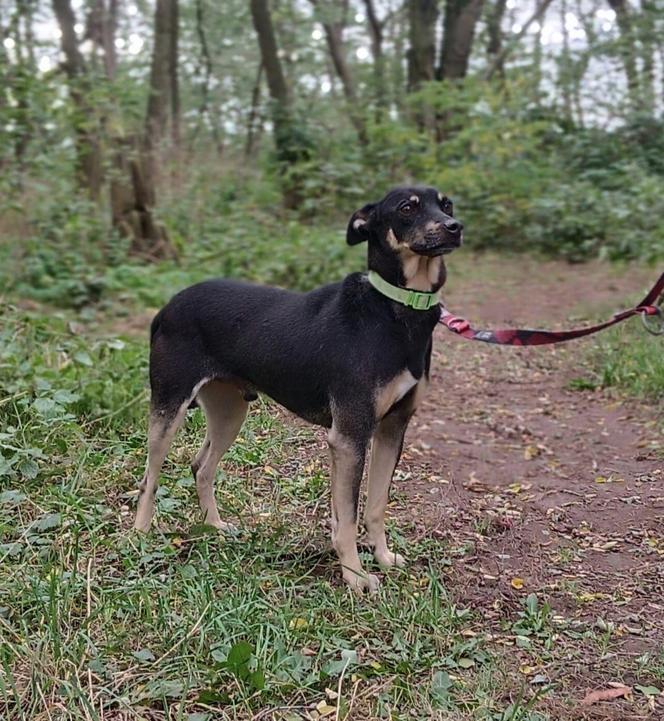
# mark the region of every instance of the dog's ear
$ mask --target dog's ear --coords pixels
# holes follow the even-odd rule
[[[354,212],[350,219],[347,229],[347,234],[346,238],[349,245],[355,245],[367,240],[369,236],[370,226],[372,220],[374,216],[374,211],[376,207],[377,203],[371,203]]]

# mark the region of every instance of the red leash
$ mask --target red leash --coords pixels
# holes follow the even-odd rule
[[[476,330],[471,327],[468,321],[453,315],[441,304],[441,317],[439,322],[455,333],[467,339],[496,344],[519,346],[541,345],[558,343],[593,334],[633,316],[641,315],[644,320],[646,316],[658,316],[663,319],[660,330],[654,330],[644,322],[647,330],[656,335],[664,334],[664,319],[662,310],[658,305],[658,297],[664,294],[664,272],[658,280],[643,300],[636,307],[616,313],[611,320],[585,328],[560,331],[521,329]]]

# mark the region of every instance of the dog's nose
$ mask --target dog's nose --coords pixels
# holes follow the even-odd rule
[[[447,232],[451,234],[456,235],[460,234],[463,229],[463,225],[459,222],[453,219],[449,219],[444,222],[444,226]]]

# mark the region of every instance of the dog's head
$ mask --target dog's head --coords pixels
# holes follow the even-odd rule
[[[379,202],[366,205],[353,214],[347,227],[347,243],[352,246],[366,240],[371,244],[379,244],[386,250],[431,257],[445,254],[460,246],[463,239],[463,225],[453,217],[453,206],[451,200],[431,187],[407,187],[394,188]]]

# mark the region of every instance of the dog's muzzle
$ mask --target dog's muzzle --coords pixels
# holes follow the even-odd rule
[[[457,234],[445,233],[425,236],[422,240],[409,245],[410,249],[417,254],[433,257],[448,254],[462,245],[463,239],[463,234],[460,230]]]

